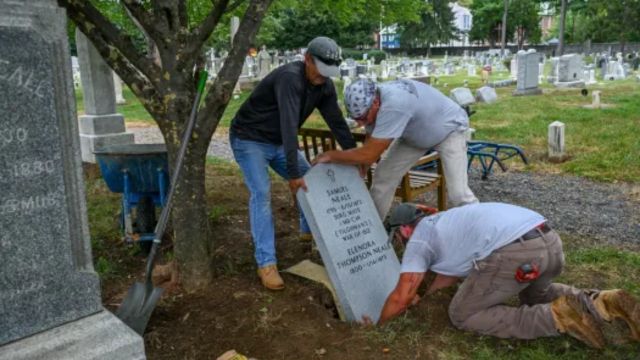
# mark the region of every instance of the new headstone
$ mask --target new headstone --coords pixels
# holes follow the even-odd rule
[[[535,95],[543,93],[538,87],[539,77],[539,54],[534,51],[522,52],[519,51],[517,55],[517,64],[518,68],[517,75],[517,82],[516,89],[513,93],[513,95]]]
[[[297,195],[312,232],[327,271],[348,321],[361,321],[363,315],[369,316],[374,323],[378,320],[382,308],[387,297],[394,288],[399,278],[400,264],[387,236],[386,232],[367,189],[358,172],[357,167],[335,164],[320,164],[313,167],[304,177],[309,191],[299,191]]]
[[[130,144],[134,143],[134,134],[126,132],[124,117],[116,111],[116,101],[114,87],[114,79],[112,71],[95,48],[80,30],[76,30],[76,42],[80,67],[85,115],[79,116],[79,126],[82,161],[96,163],[94,151],[106,146]]]
[[[30,1],[0,0],[0,134],[0,228],[0,359],[144,359],[143,339],[101,306],[99,279],[93,268],[84,195],[77,123],[67,35],[66,16],[55,0],[34,0]]]
[[[577,54],[568,54],[560,57],[558,64],[558,76],[557,81],[553,84],[557,87],[584,87],[586,83],[582,80],[583,68],[583,64],[582,57]]]
[[[489,86],[484,86],[476,90],[476,97],[479,102],[488,103],[492,103],[496,101],[497,99],[497,94],[494,88]]]
[[[548,156],[550,161],[555,162],[560,162],[566,160],[565,147],[565,124],[559,121],[553,121],[548,127]]]

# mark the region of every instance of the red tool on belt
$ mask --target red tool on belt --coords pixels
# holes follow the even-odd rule
[[[515,276],[516,281],[523,283],[529,282],[534,280],[538,278],[540,274],[539,271],[539,267],[537,263],[531,262],[532,263],[527,263],[520,265],[516,271]]]

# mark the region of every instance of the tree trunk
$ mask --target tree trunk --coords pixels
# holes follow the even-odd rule
[[[504,9],[502,21],[501,42],[501,57],[504,57],[505,53],[506,41],[507,21],[508,11],[508,6],[509,0],[504,0]]]
[[[564,52],[564,33],[566,17],[566,6],[567,0],[561,0],[561,12],[559,28],[559,35],[558,52],[557,56],[562,56]]]
[[[182,285],[187,289],[192,290],[204,287],[210,283],[213,275],[210,261],[210,231],[208,222],[205,183],[205,168],[207,149],[209,142],[203,134],[204,130],[197,122],[183,161],[181,172],[177,181],[172,208],[172,221],[174,232],[174,252],[178,265]],[[167,145],[172,174],[176,171],[177,158],[182,139],[182,132],[186,127],[192,105],[193,94],[180,94],[169,105],[170,114],[163,116],[167,121],[159,121]],[[190,88],[184,85],[179,88]],[[179,77],[175,73],[174,78]]]

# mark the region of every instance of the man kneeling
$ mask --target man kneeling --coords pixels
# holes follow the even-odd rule
[[[595,348],[603,348],[605,342],[601,327],[602,321],[611,321],[616,317],[628,323],[633,340],[640,341],[640,304],[624,290],[597,291],[583,290],[551,281],[562,272],[564,257],[561,240],[557,233],[547,225],[544,217],[533,211],[517,206],[500,203],[471,204],[427,216],[413,204],[400,204],[391,214],[388,222],[392,226],[391,235],[406,245],[399,282],[387,299],[378,321],[382,323],[405,311],[409,305],[417,301],[417,291],[427,271],[433,271],[437,275],[428,292],[450,285],[464,278],[449,307],[449,315],[454,327],[503,338],[531,339],[546,336],[557,336],[566,333]],[[522,304],[518,307],[504,305],[506,300],[517,293]]]

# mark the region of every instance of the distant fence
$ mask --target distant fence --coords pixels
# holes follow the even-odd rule
[[[566,44],[564,47],[564,54],[577,53],[583,53],[588,54],[606,52],[610,51],[612,55],[621,51],[622,47],[620,43],[585,43],[583,44]],[[430,47],[431,55],[439,56],[447,54],[453,56],[462,56],[465,50],[472,56],[474,52],[485,51],[491,49],[499,49],[499,46],[493,47],[486,45],[482,46],[468,46]],[[419,48],[409,49],[398,48],[394,49],[384,49],[385,52],[395,55],[420,56],[426,56],[429,50],[426,48]],[[537,52],[543,52],[549,56],[555,56],[557,51],[557,45],[525,45],[523,49],[536,49]],[[636,52],[640,51],[640,43],[636,42],[634,43],[626,43],[624,47],[624,53]],[[518,52],[518,47],[515,45],[510,45],[506,47],[512,53]]]

